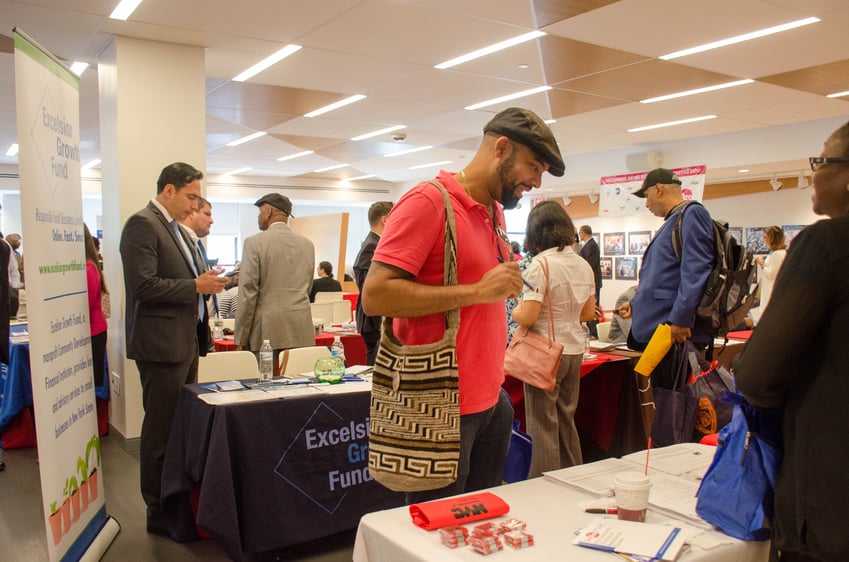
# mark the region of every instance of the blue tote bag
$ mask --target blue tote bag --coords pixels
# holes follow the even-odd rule
[[[733,405],[732,421],[719,432],[717,449],[712,463],[705,474],[697,494],[696,511],[701,518],[718,527],[727,534],[738,539],[758,541],[771,538],[770,519],[774,510],[774,495],[776,483],[782,460],[781,441],[781,414],[763,412],[755,409],[739,394],[727,392],[723,399]]]

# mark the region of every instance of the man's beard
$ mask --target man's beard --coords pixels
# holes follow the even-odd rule
[[[517,205],[520,199],[515,196],[515,190],[517,185],[513,184],[508,177],[508,173],[513,166],[515,159],[515,151],[507,159],[500,163],[497,169],[498,177],[502,187],[502,191],[500,199],[500,203],[504,209],[514,209]]]

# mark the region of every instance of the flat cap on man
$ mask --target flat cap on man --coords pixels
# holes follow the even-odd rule
[[[292,204],[288,197],[285,196],[278,193],[268,193],[255,202],[255,206],[260,207],[264,204],[268,204],[285,213],[289,216],[294,216],[292,213]]]
[[[675,175],[673,171],[665,168],[656,168],[648,173],[640,189],[632,194],[635,196],[641,198],[646,198],[646,191],[648,188],[658,184],[675,184],[682,185],[682,181]]]
[[[552,132],[540,117],[528,109],[512,107],[502,111],[494,116],[484,128],[484,133],[490,132],[505,136],[514,141],[524,145],[531,149],[541,160],[549,165],[548,171],[554,176],[561,177],[565,171],[565,166],[558,145]]]

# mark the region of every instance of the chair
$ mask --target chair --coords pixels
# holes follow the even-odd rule
[[[204,383],[235,379],[257,379],[259,375],[259,366],[255,355],[249,351],[231,351],[227,352],[215,352],[199,358],[198,369],[198,383]]]
[[[315,302],[317,303],[334,301],[338,301],[343,299],[343,292],[339,291],[337,292],[319,292],[315,294]]]
[[[610,330],[611,322],[602,322],[597,324],[596,328],[597,332],[598,341],[603,342],[607,342]]]
[[[331,353],[328,347],[322,346],[311,346],[305,347],[286,349],[280,355],[280,376],[294,376],[300,373],[313,371],[314,366],[317,360],[324,357],[330,357]]]
[[[235,330],[235,319],[231,318],[223,318],[225,319],[220,319],[223,323],[223,328],[233,331]],[[209,318],[209,324],[212,329],[214,324],[215,318]]]
[[[351,302],[347,300],[342,300],[338,301],[334,301],[331,303],[333,307],[332,314],[332,324],[338,324],[346,323],[352,321],[352,311]]]
[[[328,326],[334,323],[334,317],[333,312],[334,306],[334,302],[322,302],[318,303],[310,303],[312,318],[323,320],[324,324]]]

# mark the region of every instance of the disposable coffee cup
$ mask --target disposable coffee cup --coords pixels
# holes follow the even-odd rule
[[[613,480],[617,510],[618,519],[639,522],[645,522],[650,490],[652,484],[649,477],[639,472],[624,472],[616,475]]]

